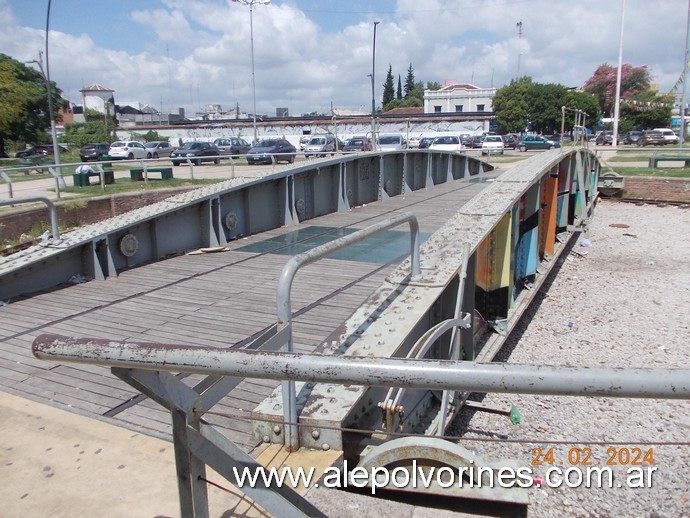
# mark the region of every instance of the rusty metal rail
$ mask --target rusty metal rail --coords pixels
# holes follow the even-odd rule
[[[80,339],[44,334],[36,338],[32,345],[33,354],[39,359],[93,364],[111,367],[283,380],[293,380],[388,387],[393,386],[436,390],[441,389],[463,391],[581,396],[690,399],[690,369],[585,367],[490,363],[444,360],[424,360],[396,358],[330,356],[283,352],[220,350],[213,347],[125,342],[91,339]]]

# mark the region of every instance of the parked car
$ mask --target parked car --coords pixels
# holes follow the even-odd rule
[[[514,134],[507,134],[502,136],[503,141],[504,145],[504,149],[516,149],[519,141],[519,139],[518,135]]]
[[[305,156],[325,156],[328,154],[334,155],[336,150],[337,144],[335,137],[328,135],[321,135],[319,136],[312,136],[304,149]]]
[[[181,147],[171,152],[170,157],[174,166],[177,166],[185,162],[189,159],[194,165],[200,165],[205,161],[217,164],[220,162],[220,153],[217,147],[210,142],[194,141],[190,141],[184,143]]]
[[[428,149],[433,141],[435,140],[435,137],[422,137],[424,138],[420,139],[419,145],[419,149]]]
[[[639,140],[639,145],[646,147],[650,145],[661,146],[665,145],[666,141],[661,131],[657,130],[647,130],[642,132],[642,135]]]
[[[504,154],[504,142],[502,137],[497,135],[487,135],[482,143],[482,155],[489,154]]]
[[[595,145],[613,145],[613,132],[610,130],[605,130],[599,133],[595,139]]]
[[[429,149],[433,150],[452,151],[458,151],[462,149],[462,144],[461,140],[459,136],[440,136],[435,138],[429,147]]]
[[[419,144],[421,140],[421,135],[416,137],[411,137],[408,142],[408,148],[411,149],[417,149],[419,148]]]
[[[623,143],[629,145],[638,145],[643,132],[634,130],[627,133],[623,136]]]
[[[308,143],[312,136],[310,135],[303,135],[300,139],[299,143],[300,151],[303,151]]]
[[[213,144],[218,148],[220,153],[223,155],[237,156],[246,154],[252,146],[247,141],[239,137],[230,137],[228,138],[218,138],[213,141]]]
[[[350,152],[371,151],[371,146],[370,141],[365,137],[355,136],[345,141],[343,148],[342,147],[343,152]]]
[[[248,164],[266,163],[271,164],[275,158],[275,162],[284,161],[290,163],[294,163],[296,150],[295,146],[285,139],[279,138],[261,139],[257,144],[248,151],[246,157]]]
[[[378,142],[377,149],[383,151],[397,151],[402,150],[407,148],[407,143],[402,135],[398,134],[381,134],[378,138]]]
[[[150,153],[152,158],[169,157],[171,153],[175,148],[167,141],[153,141],[153,142],[144,143],[146,148]]]
[[[475,135],[470,138],[468,147],[472,148],[473,149],[481,149],[483,141],[485,137],[484,135]]]
[[[102,160],[104,156],[108,156],[109,149],[110,145],[103,143],[92,143],[81,147],[79,153],[81,161],[86,162],[91,160],[96,161]]]
[[[556,142],[539,135],[525,135],[519,140],[518,149],[522,152],[529,150],[551,149],[560,148],[560,142]]]
[[[33,145],[29,146],[23,150],[15,154],[15,157],[20,158],[25,158],[30,156],[41,155],[51,155],[54,153],[53,144],[46,144],[44,145]],[[69,150],[63,146],[59,146],[60,152],[66,152]]]
[[[145,147],[141,142],[135,141],[116,141],[110,145],[108,153],[112,159],[144,159],[152,157],[152,153],[148,150]]]
[[[671,129],[665,128],[655,128],[655,131],[660,131],[662,134],[667,145],[668,144],[679,144],[679,137]]]

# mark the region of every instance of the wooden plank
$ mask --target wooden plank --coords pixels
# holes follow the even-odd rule
[[[295,227],[283,227],[229,243],[229,251],[215,254],[184,255],[121,272],[118,277],[71,286],[52,292],[45,292],[0,308],[0,347],[0,385],[37,399],[67,405],[86,413],[99,414],[118,407],[137,392],[106,370],[99,367],[64,365],[36,360],[30,353],[31,342],[39,333],[52,332],[68,335],[227,347],[240,343],[274,323],[277,317],[276,298],[279,275],[291,256],[268,253],[255,254],[236,250],[247,245],[293,232]],[[295,350],[312,352],[370,296],[395,266],[334,259],[324,259],[301,270],[296,277],[291,296],[293,310],[300,313],[294,320]],[[446,184],[397,198],[310,220],[301,225],[364,228],[399,211],[414,210],[424,231],[435,230],[467,200],[482,189],[483,184]],[[208,415],[230,439],[249,451],[257,443],[251,436],[250,412],[280,383],[272,380],[244,380],[212,410],[222,415]],[[167,411],[145,397],[116,415],[113,421],[157,434],[170,435],[170,418]],[[185,384],[193,386],[204,377],[196,375],[182,379]]]

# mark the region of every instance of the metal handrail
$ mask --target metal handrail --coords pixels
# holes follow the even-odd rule
[[[690,368],[572,366],[533,364],[484,363],[465,361],[369,357],[353,357],[312,354],[240,350],[201,346],[115,341],[94,338],[80,339],[43,333],[34,340],[31,350],[36,358],[58,362],[64,361],[104,366],[267,379],[281,379],[387,387],[392,386],[422,389],[571,396],[660,399],[690,399]]]
[[[420,240],[418,219],[412,213],[406,212],[317,247],[292,257],[284,267],[280,277],[277,293],[277,310],[279,322],[288,323],[288,341],[286,345],[286,352],[292,352],[292,316],[290,294],[295,275],[299,269],[324,257],[331,253],[379,233],[407,222],[410,228],[411,236],[411,280],[419,280],[421,276],[419,257]],[[294,381],[282,381],[282,390],[283,406],[285,421],[292,424],[286,425],[285,444],[288,449],[294,451],[299,449],[297,424],[296,394]]]
[[[9,206],[19,204],[38,202],[44,202],[48,207],[50,212],[51,228],[53,239],[59,239],[59,232],[56,207],[55,204],[49,199],[45,197],[26,197],[22,198],[15,198],[11,200],[4,200],[0,201],[0,206]]]

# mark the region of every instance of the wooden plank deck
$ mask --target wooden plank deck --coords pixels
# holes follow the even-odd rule
[[[418,217],[422,232],[431,233],[445,223],[460,207],[487,185],[474,178],[449,183],[307,221],[298,226],[279,228],[230,243],[226,252],[181,256],[121,272],[119,277],[73,285],[24,298],[0,307],[0,389],[24,397],[102,419],[149,434],[170,437],[171,427],[168,412],[112,375],[108,369],[93,366],[60,365],[35,359],[31,354],[31,344],[38,334],[53,333],[84,338],[88,337],[223,347],[239,347],[276,321],[276,292],[281,271],[290,256],[272,253],[242,251],[243,247],[311,226],[360,229],[404,211],[411,211]],[[330,258],[307,266],[298,273],[292,289],[295,351],[311,352],[360,306],[396,265]],[[236,443],[249,451],[256,445],[251,436],[250,411],[279,383],[263,380],[245,380],[206,416]],[[184,382],[191,385],[199,380],[200,376],[186,376]],[[499,175],[499,170],[481,177],[487,179]]]

